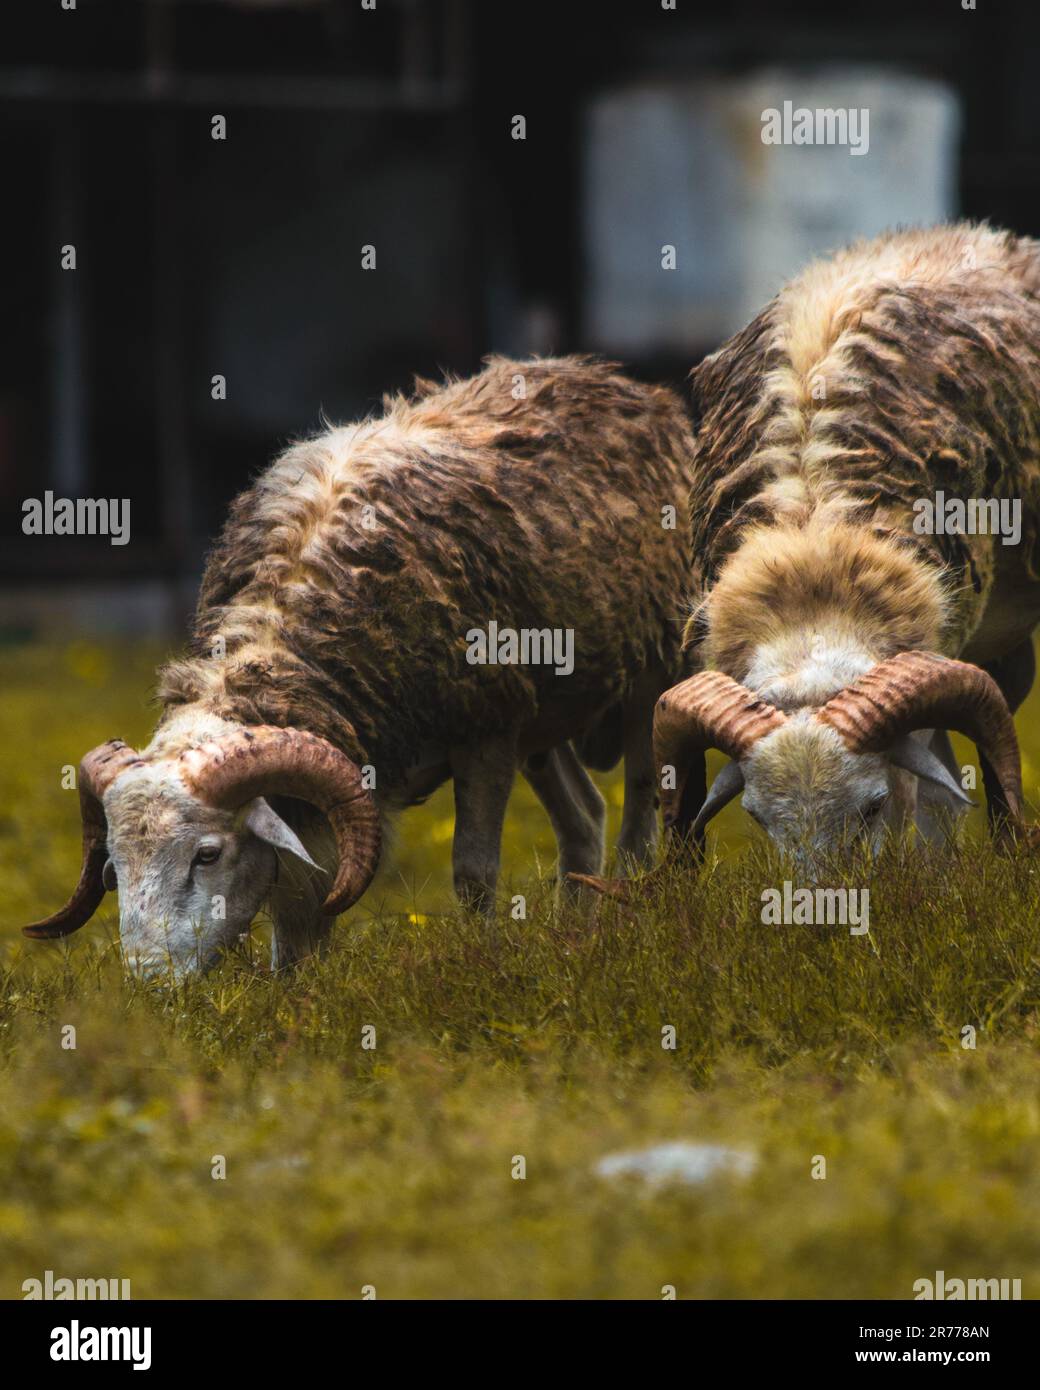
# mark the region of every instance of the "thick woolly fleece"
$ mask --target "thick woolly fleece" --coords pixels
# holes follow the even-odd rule
[[[784,631],[823,622],[883,658],[903,649],[928,648],[982,664],[998,660],[1027,638],[1040,617],[1040,244],[983,226],[960,225],[890,234],[809,266],[752,323],[693,371],[692,379],[699,423],[691,497],[693,608],[684,639],[693,659],[744,680],[758,650],[780,640]],[[913,504],[942,492],[947,498],[1020,500],[1021,542],[1007,546],[995,535],[918,534]]]
[[[669,390],[628,380],[611,364],[571,357],[529,361],[491,360],[479,376],[438,386],[420,381],[413,398],[387,398],[382,417],[331,430],[292,446],[237,500],[206,568],[189,656],[162,671],[159,692],[168,720],[189,706],[243,724],[293,725],[320,734],[353,758],[377,768],[377,798],[390,805],[427,745],[443,747],[515,727],[521,754],[547,749],[590,730],[648,667],[677,673],[682,626],[681,595],[688,589],[687,504],[692,441],[683,405]],[[467,633],[493,621],[501,628],[574,630],[574,674],[560,677],[552,666],[469,664]]]

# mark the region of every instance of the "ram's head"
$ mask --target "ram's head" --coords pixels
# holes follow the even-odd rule
[[[363,894],[375,871],[381,846],[378,811],[356,764],[323,739],[301,730],[261,726],[238,728],[174,755],[139,753],[117,739],[91,750],[81,762],[78,781],[83,829],[83,857],[79,884],[63,910],[24,929],[30,938],[64,937],[89,921],[107,890],[119,890],[121,944],[129,964],[147,975],[171,969],[178,977],[212,964],[222,949],[247,929],[274,882],[279,849],[313,863],[295,832],[267,803],[266,796],[291,796],[320,809],[331,824],[338,850],[338,867],[322,909],[329,916],[345,910]]]
[[[876,850],[883,835],[896,768],[925,780],[951,799],[968,800],[956,779],[925,745],[910,736],[917,730],[952,730],[971,737],[988,763],[999,795],[998,823],[1006,829],[1020,823],[1022,800],[1020,758],[1012,717],[998,686],[981,668],[929,653],[904,652],[876,666],[821,706],[784,712],[719,671],[702,672],[668,691],[658,702],[653,726],[657,766],[674,769],[674,778],[664,778],[662,798],[666,827],[700,847],[708,820],[743,791],[743,805],[777,843],[810,861],[853,840],[868,841]],[[704,754],[713,747],[732,758],[707,790]]]

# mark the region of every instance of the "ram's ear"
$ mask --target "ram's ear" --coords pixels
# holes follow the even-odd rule
[[[693,829],[695,834],[701,832],[711,818],[717,814],[743,790],[745,783],[744,775],[740,763],[734,760],[726,764],[715,778],[694,823]]]
[[[276,848],[293,854],[311,866],[325,872],[310,856],[300,839],[288,824],[275,812],[264,798],[258,796],[247,806],[243,824],[257,837]]]
[[[891,746],[887,753],[890,762],[949,794],[957,802],[971,806],[976,805],[945,766],[926,745],[916,740],[909,734]]]

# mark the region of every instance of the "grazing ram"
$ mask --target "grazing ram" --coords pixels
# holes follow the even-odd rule
[[[655,713],[655,761],[665,772],[665,823],[700,847],[708,819],[743,789],[743,806],[777,840],[813,864],[824,851],[857,839],[877,848],[885,826],[898,827],[914,814],[926,837],[941,834],[940,819],[917,801],[918,786],[948,806],[967,801],[946,731],[966,733],[978,746],[991,823],[999,831],[1018,826],[1022,808],[1020,761],[1012,717],[1035,675],[1031,635],[1040,612],[1040,244],[981,226],[963,225],[890,234],[809,266],[755,320],[692,373],[698,429],[691,498],[694,605],[684,640],[695,674],[662,697]],[[960,503],[969,516],[1021,516],[1021,528],[999,535],[958,524]],[[732,759],[706,791],[705,750],[719,748]]]
[[[85,849],[80,884],[65,909],[25,930],[35,937],[63,936],[86,923],[107,889],[118,888],[123,951],[147,973],[171,963],[179,974],[210,963],[267,901],[273,915],[276,963],[288,963],[320,945],[335,915],[360,899],[378,866],[384,822],[453,777],[456,809],[453,864],[457,892],[467,903],[486,907],[494,896],[506,799],[519,766],[548,811],[559,844],[560,874],[600,869],[605,805],[571,743],[596,767],[625,758],[625,805],[618,851],[636,862],[652,856],[657,820],[650,719],[658,695],[679,676],[679,595],[686,585],[685,512],[692,442],[685,412],[672,392],[628,380],[607,363],[567,357],[521,363],[494,358],[479,376],[386,401],[384,417],[327,432],[289,448],[236,502],[204,575],[190,655],[165,667],[158,692],[165,711],[150,745],[139,753],[116,740],[85,755],[79,777]],[[542,661],[524,665],[508,647],[534,634]]]

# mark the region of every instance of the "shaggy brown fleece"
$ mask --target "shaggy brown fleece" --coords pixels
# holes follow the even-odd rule
[[[840,616],[887,651],[926,647],[979,662],[995,660],[1026,638],[1040,617],[1040,252],[1036,242],[980,226],[960,225],[886,235],[809,266],[752,322],[691,374],[699,419],[691,505],[694,607],[685,642],[700,664],[716,665],[740,679],[754,649],[790,621],[814,622]],[[949,497],[1021,499],[1021,543],[1007,547],[994,535],[923,535],[915,533],[913,504],[939,492]]]
[[[376,765],[380,800],[392,796],[427,744],[446,746],[517,727],[521,752],[533,752],[580,735],[623,697],[642,670],[657,667],[676,674],[688,568],[685,543],[692,438],[682,405],[670,391],[627,380],[612,364],[571,357],[521,362],[494,358],[477,377],[438,386],[422,381],[412,398],[388,398],[382,417],[319,434],[288,449],[237,501],[206,568],[189,657],[164,669],[159,690],[168,713],[191,702],[242,724],[294,725],[319,733],[353,758]],[[550,666],[468,665],[466,633],[496,620],[500,628],[574,629],[574,674],[559,677]],[[665,507],[675,508],[674,530],[662,523]]]

